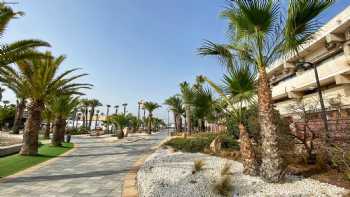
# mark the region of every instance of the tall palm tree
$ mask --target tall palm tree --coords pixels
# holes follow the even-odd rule
[[[83,121],[82,126],[85,128],[87,128],[88,122],[88,113],[90,104],[90,100],[88,99],[81,99],[80,104],[81,102],[81,108],[83,116],[81,117],[83,117]]]
[[[89,102],[90,106],[91,110],[90,108],[89,123],[88,127],[91,131],[92,119],[95,113],[95,108],[101,106],[102,106],[102,102],[101,104],[100,101],[96,99],[91,99]]]
[[[50,46],[49,43],[40,40],[31,39],[27,40],[23,40],[17,41],[13,43],[8,44],[0,43],[0,67],[8,65],[17,61],[29,58],[40,57],[40,53],[33,50],[38,47],[46,46]],[[24,12],[17,12],[3,2],[0,2],[0,34],[1,38],[4,35],[8,25],[11,20],[19,17],[24,15]]]
[[[128,104],[126,103],[121,104],[123,105],[123,112],[125,116],[126,114],[126,108]]]
[[[114,106],[115,110],[115,114],[118,114],[119,105],[116,105]]]
[[[175,130],[178,132],[182,130],[182,121],[181,114],[183,114],[184,113],[183,104],[182,100],[179,95],[175,95],[166,99],[164,104],[169,106],[169,108],[173,113],[175,124]]]
[[[216,92],[220,94],[226,103],[230,107],[227,109],[225,109],[232,119],[233,118],[238,124],[240,135],[240,150],[245,174],[254,175],[258,175],[259,171],[259,168],[255,152],[244,122],[245,115],[247,106],[253,103],[255,98],[256,92],[256,72],[248,67],[246,66],[239,66],[229,71],[228,74],[225,74],[223,80],[223,85],[220,87],[210,80],[206,78],[205,79],[212,87]]]
[[[53,113],[54,117],[54,125],[53,136],[51,142],[52,146],[61,146],[63,141],[64,141],[64,137],[66,125],[66,121],[67,119],[78,105],[79,104],[79,100],[77,97],[73,97],[69,95],[60,95],[62,96],[57,96],[52,98],[48,105],[48,109]]]
[[[181,96],[184,104],[186,121],[186,130],[190,135],[192,131],[192,118],[191,107],[193,103],[194,94],[193,91],[192,87],[190,87],[189,83],[185,82],[180,83],[180,86]]]
[[[158,104],[153,102],[146,102],[144,103],[144,107],[148,112],[148,134],[151,134],[152,130],[152,125],[153,115],[153,111],[156,110],[156,109],[162,107]]]
[[[0,68],[1,75],[0,82],[5,81],[12,81],[7,85],[11,86],[15,86],[22,91],[21,94],[30,101],[28,105],[28,118],[25,127],[23,137],[23,144],[20,153],[22,155],[36,155],[38,150],[38,132],[40,129],[42,118],[42,111],[47,100],[51,97],[61,95],[81,94],[80,89],[85,88],[89,89],[92,85],[81,83],[74,83],[75,80],[87,74],[81,74],[72,76],[68,76],[78,69],[73,69],[66,71],[59,75],[57,70],[66,57],[60,56],[56,58],[52,57],[51,53],[47,52],[44,54],[46,58],[36,59],[29,59],[17,62],[17,69],[8,66]],[[26,80],[19,80],[23,78]]]
[[[259,74],[258,85],[258,96],[259,116],[262,135],[262,159],[261,174],[267,181],[274,182],[278,182],[281,178],[284,171],[282,159],[278,147],[278,143],[277,128],[273,121],[273,105],[270,86],[266,71],[266,67],[272,64],[275,60],[288,53],[296,53],[300,47],[311,39],[320,25],[316,18],[335,1],[333,0],[307,0],[289,1],[286,17],[281,17],[285,14],[280,5],[282,1],[266,0],[236,0],[230,2],[227,9],[221,14],[228,19],[232,39],[232,43],[224,45],[207,42],[199,50],[201,55],[214,55],[219,57],[221,62],[232,68],[234,65],[233,56],[239,56],[245,61],[257,68]]]

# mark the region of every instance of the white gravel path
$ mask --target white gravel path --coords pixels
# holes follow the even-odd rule
[[[159,149],[147,159],[144,165],[139,171],[137,175],[139,193],[141,197],[213,197],[220,196],[213,188],[215,184],[221,177],[220,172],[227,161],[231,164],[232,182],[234,192],[233,196],[247,197],[250,196],[271,196],[278,197],[283,196],[304,197],[315,196],[319,197],[328,196],[342,196],[350,191],[343,188],[324,183],[311,179],[307,179],[296,177],[288,177],[287,183],[279,184],[266,183],[258,177],[247,176],[242,174],[242,164],[238,162],[221,158],[198,153],[197,154],[177,152],[173,153],[165,149]],[[202,160],[206,163],[202,171],[192,174],[194,160]]]

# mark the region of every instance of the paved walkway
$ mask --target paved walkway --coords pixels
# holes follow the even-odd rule
[[[19,197],[26,196],[35,197],[39,197],[49,196],[56,197],[96,196],[114,196],[116,197],[121,196],[123,179],[124,177],[131,168],[133,163],[144,153],[150,150],[152,146],[156,145],[167,136],[167,132],[162,132],[149,136],[135,136],[113,143],[107,142],[100,138],[92,137],[74,137],[72,141],[80,146],[68,155],[62,156],[57,160],[32,172],[14,178],[5,182],[0,182],[0,196]]]

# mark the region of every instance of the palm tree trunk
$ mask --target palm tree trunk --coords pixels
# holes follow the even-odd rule
[[[28,109],[28,118],[26,122],[23,137],[23,144],[21,148],[20,154],[23,155],[37,155],[38,151],[38,136],[41,125],[42,119],[41,115],[44,108],[44,103],[40,101],[31,101],[33,102],[29,104]]]
[[[149,115],[148,126],[148,134],[151,134],[152,132],[152,114]]]
[[[253,176],[257,176],[259,173],[258,163],[257,160],[253,145],[252,144],[251,140],[245,126],[241,123],[239,124],[240,138],[240,151],[243,164],[243,173],[246,174]]]
[[[55,119],[54,126],[53,135],[52,137],[51,144],[54,146],[61,146],[63,141],[65,141],[62,138],[62,135],[64,139],[64,135],[65,120],[60,117],[59,117]]]
[[[88,128],[89,126],[89,130],[91,130],[92,120],[93,116],[95,112],[95,107],[92,107],[90,112],[89,123]]]
[[[13,126],[12,131],[13,134],[19,134],[19,130],[21,123],[22,125],[22,120],[23,114],[25,107],[25,99],[21,99],[19,103],[17,104],[16,108],[16,112]]]
[[[187,105],[186,108],[186,120],[187,126],[186,124],[187,128],[186,129],[189,134],[190,135],[191,135],[192,129],[191,114],[191,110],[189,105]]]
[[[178,115],[178,114],[174,112],[173,113],[174,120],[175,126],[175,131],[178,132],[178,117],[177,119]],[[170,126],[169,124],[168,126]]]
[[[260,125],[261,129],[262,143],[262,159],[261,174],[267,181],[272,182],[276,182],[280,181],[283,177],[283,171],[284,173],[283,165],[283,161],[280,154],[278,146],[278,134],[276,125],[274,124],[273,117],[274,116],[273,109],[272,99],[270,86],[267,78],[265,66],[259,66],[259,84],[258,93],[259,115]]]
[[[46,127],[45,128],[44,139],[50,139],[51,124],[50,121],[47,121]]]

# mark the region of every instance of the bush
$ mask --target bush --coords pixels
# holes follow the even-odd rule
[[[66,131],[67,135],[69,132],[69,134],[73,135],[77,135],[88,134],[89,133],[88,129],[84,127],[79,127],[81,128],[68,128]]]
[[[174,138],[165,143],[165,145],[173,147],[175,150],[194,153],[195,152],[204,152],[204,150],[209,148],[212,141],[219,135],[222,140],[222,148],[225,149],[232,149],[236,150],[240,148],[237,142],[232,136],[228,135],[225,133],[197,133],[190,137],[186,138]]]
[[[207,138],[174,138],[165,143],[165,145],[173,147],[176,151],[177,150],[185,152],[192,152],[190,153],[198,152],[202,152],[204,149],[209,147],[211,142],[212,141]]]

